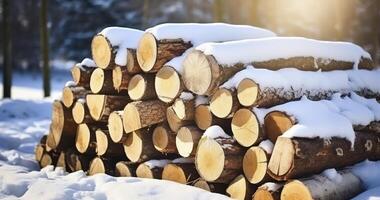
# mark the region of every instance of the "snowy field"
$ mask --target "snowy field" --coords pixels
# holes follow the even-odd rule
[[[42,135],[46,134],[49,126],[52,98],[42,99],[41,78],[38,74],[27,74],[15,73],[14,78],[14,86],[12,91],[14,100],[5,99],[0,101],[0,199],[102,199],[184,199],[227,199],[227,197],[217,194],[210,193],[200,189],[167,181],[147,179],[121,177],[117,178],[101,174],[89,177],[82,171],[75,172],[70,174],[64,173],[61,168],[54,169],[50,166],[40,170],[34,159],[34,148]],[[362,165],[369,166],[358,171],[365,176],[371,172],[366,180],[370,180],[366,191],[355,198],[356,200],[365,199],[371,200],[380,199],[380,189],[378,180],[371,180],[375,177],[380,177],[380,163],[366,162]],[[67,71],[53,72],[53,97],[57,98],[65,82],[71,78]]]

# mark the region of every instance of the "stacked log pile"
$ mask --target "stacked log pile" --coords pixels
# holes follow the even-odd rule
[[[91,44],[92,60],[87,58],[72,68],[72,81],[65,85],[61,99],[53,102],[51,130],[36,147],[36,159],[41,167],[52,165],[63,168],[68,172],[83,170],[89,174],[104,173],[115,176],[133,176],[168,180],[201,188],[213,192],[222,193],[237,199],[348,199],[363,191],[359,178],[349,171],[341,169],[367,159],[380,160],[380,116],[379,89],[358,80],[374,77],[379,71],[372,71],[373,63],[367,53],[358,46],[348,43],[333,43],[333,49],[321,42],[300,38],[277,39],[272,32],[253,27],[222,24],[168,24],[151,28],[144,32],[127,28],[110,27],[95,35]],[[302,125],[306,126],[313,117],[313,111],[301,109],[312,107],[315,102],[330,112],[316,111],[319,117],[330,119],[337,116],[347,124],[336,124],[347,128],[337,130],[341,135],[330,134],[328,139],[319,130],[330,133],[324,123],[319,123],[320,127],[303,136],[294,130]],[[315,56],[312,50],[309,56],[293,50],[305,48],[318,42],[318,51],[340,51],[336,58]],[[330,168],[337,168],[345,184],[336,184],[322,174],[316,175]],[[224,36],[210,37],[210,31],[224,32]],[[367,120],[358,122],[352,115],[363,115]],[[268,51],[280,51],[275,56],[261,55]],[[323,80],[325,85],[311,84],[317,80]],[[219,52],[232,54],[228,58]],[[171,34],[171,30],[177,30],[179,34]],[[356,53],[344,54],[353,49]],[[351,105],[360,109],[348,109]]]

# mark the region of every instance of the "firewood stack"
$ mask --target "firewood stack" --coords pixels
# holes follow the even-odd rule
[[[73,80],[64,87],[61,100],[54,100],[50,133],[42,138],[36,149],[36,159],[42,167],[53,165],[62,167],[68,172],[83,170],[89,174],[104,173],[115,176],[133,176],[168,180],[201,188],[213,192],[223,193],[237,199],[348,199],[362,191],[360,180],[348,170],[343,168],[367,159],[380,160],[380,117],[379,90],[373,84],[380,73],[374,70],[370,56],[358,46],[348,43],[329,43],[301,38],[278,38],[269,31],[253,27],[223,24],[163,24],[144,31],[126,28],[110,27],[95,35],[91,45],[92,59],[85,59],[71,69]],[[337,168],[345,184],[335,184],[320,173],[329,168]],[[337,121],[335,126],[329,126],[329,118]],[[306,126],[307,135],[302,134],[302,126]],[[310,119],[315,119],[315,126],[310,126]],[[353,116],[366,119],[361,121]],[[323,57],[332,54],[336,57]]]

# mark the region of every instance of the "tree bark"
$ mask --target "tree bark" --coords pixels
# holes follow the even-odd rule
[[[75,84],[78,86],[86,88],[88,91],[90,88],[90,80],[92,72],[97,68],[95,67],[93,67],[82,65],[79,63],[72,67],[71,72],[72,78]]]

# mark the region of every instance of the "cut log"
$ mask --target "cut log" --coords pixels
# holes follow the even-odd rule
[[[90,79],[92,72],[96,69],[95,67],[82,65],[79,63],[72,67],[71,72],[72,77],[74,82],[77,86],[79,86],[83,87],[87,89],[90,89]]]
[[[177,98],[174,102],[172,106],[171,106],[177,117],[182,120],[194,120],[195,116],[195,99],[185,99]]]
[[[245,65],[241,64],[226,67],[219,65],[214,57],[210,55],[205,55],[202,51],[194,50],[187,56],[182,65],[183,69],[182,77],[185,87],[192,92],[199,95],[209,95],[213,94],[220,84],[226,81],[236,73],[244,68]]]
[[[107,94],[109,95],[116,94],[119,92],[114,88],[113,84],[113,80],[112,75],[113,71],[111,70],[104,70],[100,68],[98,68],[94,70],[91,76],[90,83],[90,87],[92,92],[96,94]]]
[[[130,101],[129,97],[123,96],[99,95],[93,94],[92,94],[90,94],[86,96],[86,101],[92,118],[96,121],[101,121],[106,122],[111,112],[124,109],[124,108]]]
[[[265,116],[264,121],[265,132],[269,140],[270,140],[274,143],[276,142],[277,138],[287,131],[288,130],[294,125],[295,125],[297,120],[283,112],[279,111],[272,111]]]
[[[195,122],[197,125],[201,130],[205,130],[209,127],[213,125],[217,125],[221,127],[225,130],[230,130],[231,126],[231,121],[232,120],[228,119],[219,118],[212,114],[210,109],[209,105],[202,104],[197,106],[196,105],[195,114]]]
[[[86,171],[89,169],[90,162],[92,158],[93,157],[91,157],[81,154],[75,150],[71,149],[70,148],[67,152],[66,150],[66,157],[65,157],[67,168],[72,172],[81,170]]]
[[[263,140],[266,136],[256,115],[256,114],[248,109],[242,108],[237,111],[232,118],[231,127],[234,137],[240,145],[247,147],[257,144]]]
[[[124,147],[124,151],[129,160],[133,162],[142,162],[150,159],[162,157],[160,152],[157,151],[154,147],[152,140],[152,133],[150,129],[142,129],[131,132],[127,136],[127,140],[123,143]]]
[[[91,161],[90,166],[88,172],[89,175],[94,175],[100,173],[104,173],[112,176],[115,175],[115,164],[114,160],[101,157],[96,157]]]
[[[237,175],[241,173],[242,164],[244,148],[238,145],[236,141],[232,139],[221,138],[213,139],[206,137],[202,137],[199,142],[196,154],[195,161],[196,167],[198,172],[201,177],[207,181],[222,183],[228,183],[234,179]]]
[[[77,126],[73,119],[71,110],[65,107],[61,101],[54,101],[53,103],[52,116],[51,133],[52,137],[49,143],[49,146],[54,149],[63,149],[74,146],[75,140],[76,130]]]
[[[270,180],[269,176],[267,173],[269,157],[268,153],[262,148],[258,146],[256,148],[256,146],[248,149],[244,156],[243,161],[243,171],[246,178],[250,183],[255,184],[263,183],[269,180]]]
[[[67,170],[66,160],[66,156],[65,152],[62,151],[62,153],[61,151],[57,160],[56,167],[61,167],[64,171],[69,172],[68,168]]]
[[[232,91],[224,88],[220,88],[216,90],[216,91],[212,96],[211,100],[210,101],[210,108],[212,113],[216,116],[220,118],[231,118],[235,112],[236,111],[237,111],[240,106],[238,100],[237,101],[236,91]]]
[[[47,166],[51,165],[55,166],[57,162],[58,158],[58,155],[60,155],[56,152],[49,152],[51,153],[44,152],[42,156],[40,162],[39,161],[40,168],[43,168]]]
[[[143,178],[160,179],[162,178],[162,172],[165,165],[171,161],[168,160],[151,160],[140,164],[137,168],[136,173],[137,177]]]
[[[119,177],[136,177],[136,170],[138,165],[137,163],[133,163],[129,161],[118,161],[120,162],[116,163],[115,175]]]
[[[86,90],[84,87],[72,86],[65,86],[62,92],[62,101],[65,107],[70,108],[74,103],[76,101],[79,99],[83,98],[91,91]]]
[[[162,174],[162,179],[164,180],[168,180],[179,183],[184,184],[188,184],[192,183],[199,178],[199,176],[196,170],[194,163],[168,163],[164,168]]]
[[[225,194],[226,189],[227,185],[222,183],[210,183],[200,178],[192,185],[195,187],[200,188],[207,191],[216,193]]]
[[[178,151],[178,152],[182,157],[186,157],[193,156],[195,155],[198,144],[199,141],[203,134],[201,130],[196,127],[192,126],[184,126],[186,127],[181,127],[177,133],[176,138],[176,147]]]
[[[159,100],[151,100],[147,101],[139,101],[130,103],[125,106],[123,116],[123,123],[124,131],[127,133],[146,127],[163,122],[166,118],[166,113],[167,105]]]
[[[176,142],[175,137],[176,139],[176,133],[171,131],[168,127],[167,125],[159,125],[154,129],[152,137],[154,147],[155,147],[157,151],[164,153],[177,153]]]
[[[96,154],[96,150],[97,146],[96,139],[95,130],[96,132],[97,127],[87,124],[79,124],[78,127],[76,135],[76,139],[75,146],[78,151],[83,154],[94,155]]]
[[[181,93],[184,89],[184,85],[181,77],[179,73],[173,68],[169,66],[164,66],[157,72],[155,80],[155,88],[158,98],[162,101],[168,103],[173,102],[176,98],[180,96]]]
[[[168,124],[170,128],[173,132],[177,132],[181,127],[193,124],[193,121],[191,120],[181,120],[176,114],[172,107],[173,106],[171,106],[167,108],[166,112],[166,116]]]
[[[300,199],[305,200],[319,199],[324,200],[343,200],[350,199],[361,193],[363,189],[360,179],[351,173],[347,171],[338,172],[341,179],[340,181],[336,180],[331,180],[327,177],[320,175],[315,175],[311,177],[298,180],[294,180],[286,184],[285,185],[281,193],[281,199],[286,200]]]
[[[155,78],[154,74],[136,74],[131,78],[129,83],[128,86],[128,93],[129,97],[133,100],[146,100],[153,99],[157,97],[154,86],[154,78]]]
[[[45,150],[45,145],[39,144],[37,144],[35,150],[35,160],[38,162],[40,162],[44,153],[48,151]]]
[[[91,116],[86,102],[85,99],[78,99],[75,103],[72,110],[72,113],[74,121],[78,124],[85,123],[89,123],[94,121]]]
[[[166,63],[175,57],[182,55],[186,50],[192,47],[192,45],[190,42],[186,42],[181,39],[167,39],[157,40],[153,34],[146,32],[141,38],[136,51],[137,57],[138,62],[142,70],[146,72],[156,72]]]
[[[226,194],[233,199],[242,200],[251,200],[252,198],[253,190],[254,192],[255,188],[254,186],[249,184],[249,182],[245,179],[243,175],[239,175],[232,181],[226,189]]]
[[[46,152],[49,152],[55,149],[58,146],[55,143],[54,137],[51,131],[47,136],[46,144],[45,149]],[[53,126],[50,126],[50,129],[52,129],[51,127]]]
[[[113,158],[125,159],[126,157],[124,152],[124,148],[122,143],[115,143],[112,141],[110,136],[108,130],[97,129],[95,133],[96,137],[96,144],[97,149],[96,151],[98,156],[105,156],[108,158]]]
[[[357,132],[353,149],[351,148],[351,144],[348,140],[340,138],[334,138],[327,140],[315,138],[316,139],[302,138],[294,138],[278,137],[271,156],[268,166],[270,176],[277,180],[286,180],[312,174],[319,173],[324,170],[330,168],[339,168],[355,164],[366,159],[377,159],[380,157],[378,151],[380,148],[380,135],[366,132]]]
[[[270,182],[269,182],[260,186],[256,191],[253,196],[252,200],[280,200],[280,197],[283,185]]]
[[[109,115],[108,122],[108,127],[110,136],[113,142],[118,143],[122,143],[126,140],[127,136],[127,133],[124,132],[123,125],[123,119],[122,119],[124,111],[114,111]]]
[[[142,71],[139,65],[137,60],[136,49],[127,49],[127,63],[126,67],[129,74],[134,74],[141,73]]]
[[[113,86],[116,91],[120,94],[127,94],[128,92],[128,85],[131,78],[131,77],[129,73],[126,68],[118,66],[112,70],[112,74]]]

